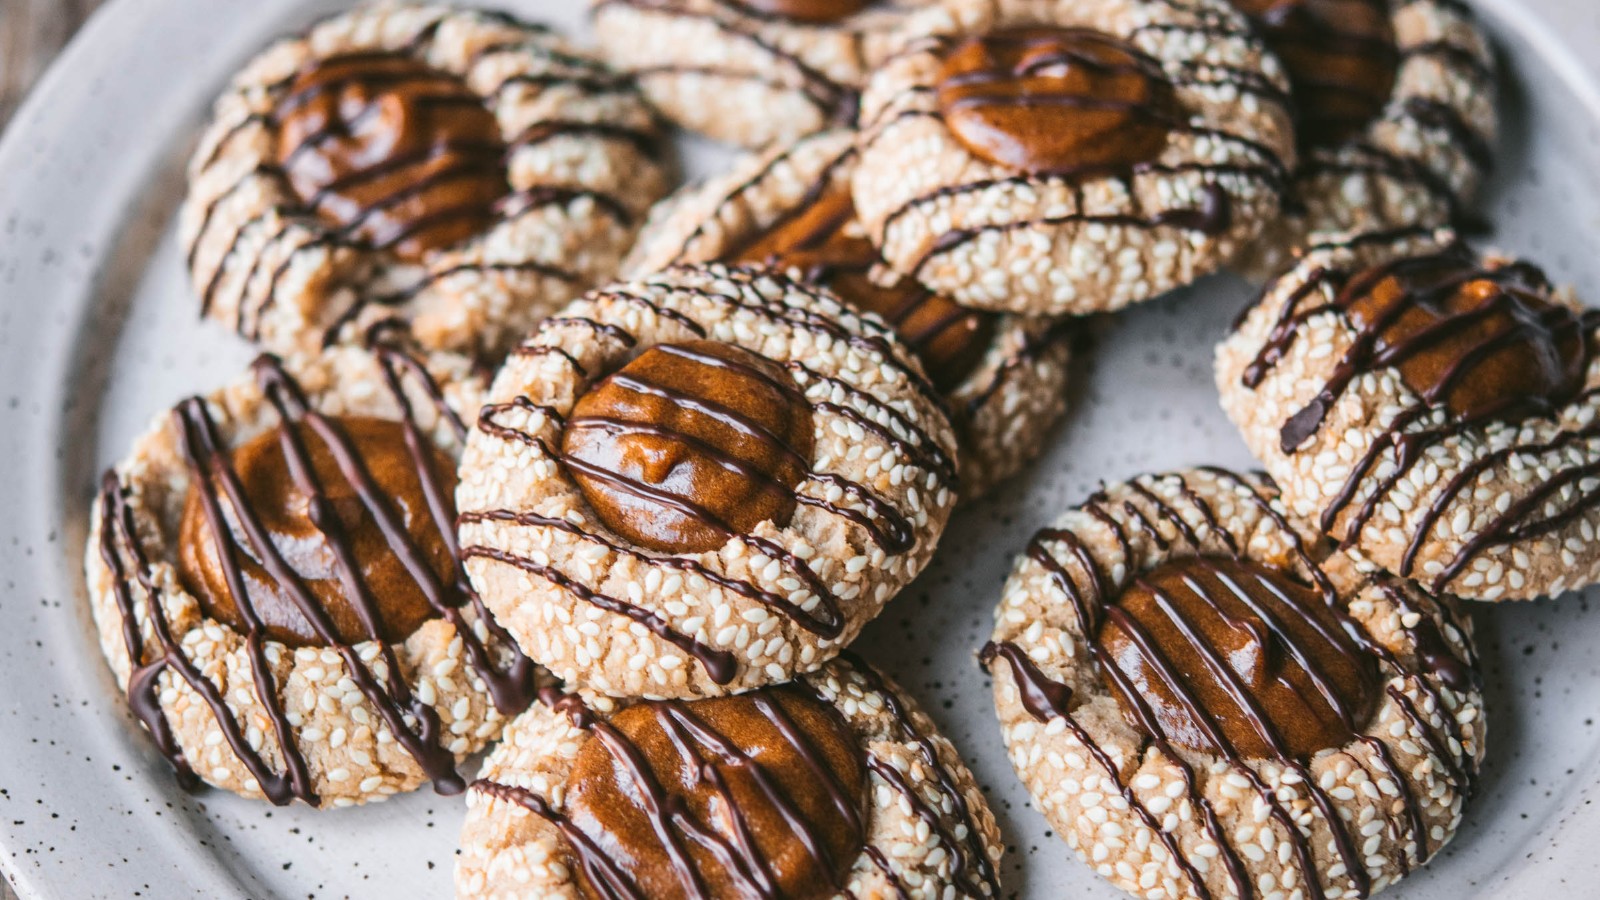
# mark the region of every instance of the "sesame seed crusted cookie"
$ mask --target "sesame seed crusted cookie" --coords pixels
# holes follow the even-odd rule
[[[533,698],[535,669],[471,593],[454,551],[451,493],[465,425],[483,399],[484,380],[463,357],[422,352],[387,328],[373,332],[371,348],[342,347],[288,364],[263,355],[249,376],[205,398],[191,398],[155,422],[124,461],[106,474],[92,515],[85,574],[102,648],[136,716],[187,783],[197,779],[248,797],[335,807],[383,799],[431,781],[441,794],[464,790],[455,762],[484,747]]]
[[[892,49],[894,32],[908,21],[941,14],[932,0],[592,0],[594,30],[601,49],[613,65],[636,76],[649,99],[678,125],[723,141],[754,149],[775,141],[789,141],[853,116],[858,91],[868,72]]]
[[[270,47],[246,66],[219,99],[189,166],[189,192],[180,211],[180,236],[203,313],[276,353],[307,352],[345,336],[354,340],[375,319],[403,316],[424,346],[473,352],[502,350],[545,315],[612,274],[649,205],[668,189],[657,155],[658,123],[634,84],[546,29],[498,14],[439,6],[384,3],[338,14]]]
[[[1600,376],[1593,354],[1599,318],[1530,263],[1475,254],[1448,231],[1408,230],[1339,237],[1311,247],[1297,265],[1274,281],[1217,350],[1216,375],[1223,407],[1283,490],[1289,507],[1397,575],[1416,579],[1431,590],[1482,600],[1526,599],[1579,588],[1600,580],[1600,504],[1594,475],[1600,470],[1600,426],[1595,425]]]
[[[827,287],[859,309],[883,316],[914,349],[948,406],[961,447],[961,494],[971,500],[1016,472],[1040,452],[1046,436],[1063,414],[1073,329],[1064,321],[964,310],[886,267],[854,215],[848,182],[855,167],[854,132],[834,128],[740,159],[722,176],[685,189],[657,205],[623,267],[624,277],[636,277],[679,263],[714,261],[770,266]]]
[[[1085,861],[1122,889],[1147,898],[1363,897],[1388,886],[1431,858],[1454,835],[1485,749],[1481,694],[1469,629],[1450,604],[1333,547],[1308,525],[1287,517],[1266,479],[1209,469],[1142,477],[1103,490],[1037,534],[1015,565],[996,613],[994,639],[984,652],[1009,755],[1041,811]]]
[[[1461,220],[1491,165],[1498,126],[1495,102],[1497,80],[1492,50],[1469,6],[1456,0],[1236,0],[1235,5],[1253,17],[1289,71],[1298,120],[1300,164],[1293,176],[1283,219],[1247,250],[1237,267],[1259,282],[1279,273],[1318,233],[1383,231],[1412,226],[1443,227]]]
[[[1224,265],[1277,214],[1294,152],[1285,76],[1243,17],[1222,1],[1108,0],[1021,3],[1008,0],[954,0],[948,6],[963,28],[902,35],[907,45],[872,75],[862,97],[861,160],[853,178],[855,202],[869,234],[892,267],[965,306],[1035,315],[1083,314],[1117,309],[1184,285]]]
[[[616,701],[545,692],[543,701],[513,723],[471,791],[456,870],[457,898],[602,896],[624,898],[701,896],[782,896],[798,898],[998,898],[1001,839],[989,807],[957,752],[909,697],[871,667],[847,655],[792,683],[728,698],[690,701]]]
[[[686,267],[596,291],[566,308],[516,348],[496,379],[461,463],[460,534],[469,573],[492,611],[530,654],[570,685],[617,696],[690,697],[740,692],[814,670],[844,647],[929,560],[954,503],[954,437],[934,391],[905,347],[880,320],[858,316],[830,294],[780,276],[713,265]]]

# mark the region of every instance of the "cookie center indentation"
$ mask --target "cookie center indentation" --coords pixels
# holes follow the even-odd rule
[[[294,647],[360,643],[376,637],[390,643],[402,641],[438,612],[409,564],[425,564],[438,585],[454,585],[454,559],[445,538],[431,512],[424,477],[435,479],[447,504],[455,486],[454,463],[434,448],[424,448],[431,473],[421,474],[400,422],[352,415],[321,420],[338,434],[334,440],[305,422],[270,429],[233,450],[229,458],[243,502],[237,507],[229,489],[213,477],[190,485],[180,522],[179,573],[208,616],[247,634],[251,618],[258,620],[269,638]],[[301,608],[305,598],[332,623],[332,641],[316,627]],[[257,542],[257,528],[289,572],[285,579],[272,571],[276,564]],[[220,513],[227,533],[225,548],[219,548],[211,510]]]
[[[1087,177],[1119,173],[1159,157],[1180,114],[1172,85],[1157,61],[1118,38],[1092,30],[1049,27],[1025,27],[1000,30],[966,40],[947,52],[937,86],[939,106],[949,129],[973,153],[986,161],[1026,172]]]
[[[733,535],[750,534],[764,520],[785,526],[798,504],[796,489],[810,470],[814,439],[811,407],[784,370],[773,361],[737,346],[709,340],[654,346],[622,368],[600,380],[578,399],[562,431],[562,461],[605,526],[637,545],[664,552],[702,552],[719,547]]]
[[[838,894],[863,847],[865,767],[857,740],[832,709],[792,688],[778,688],[732,697],[687,702],[647,700],[593,726],[593,736],[580,751],[566,783],[567,816],[572,826],[588,838],[589,852],[604,854],[605,865],[577,866],[584,895],[592,897],[635,896],[658,898],[826,897]],[[592,883],[597,872],[608,878],[626,879],[628,890]]]
[[[453,245],[487,229],[496,218],[496,206],[509,192],[505,162],[507,149],[495,116],[461,79],[403,54],[380,52],[339,56],[317,61],[300,72],[278,100],[274,115],[278,125],[278,161],[287,180],[304,205],[350,241],[416,262],[429,252]]]
[[[1457,421],[1479,421],[1547,414],[1572,399],[1584,385],[1591,344],[1580,312],[1545,300],[1534,285],[1522,283],[1519,267],[1486,270],[1456,254],[1412,259],[1374,269],[1352,280],[1338,299],[1371,355],[1365,368],[1397,367],[1404,382],[1432,406],[1444,406]]]
[[[1187,748],[1233,758],[1303,761],[1321,750],[1343,746],[1364,727],[1375,707],[1380,686],[1374,661],[1341,626],[1318,591],[1275,569],[1246,560],[1192,557],[1165,563],[1138,577],[1106,611],[1106,616],[1094,639],[1112,690],[1128,719],[1154,736]]]

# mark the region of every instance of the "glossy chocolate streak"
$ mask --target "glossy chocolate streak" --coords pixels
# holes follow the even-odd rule
[[[725,249],[721,259],[791,272],[798,270],[808,282],[824,286],[863,311],[879,314],[918,355],[937,389],[948,391],[960,385],[994,342],[995,316],[962,308],[911,279],[898,275],[891,283],[878,274],[889,267],[861,230],[848,186],[836,181],[837,169],[855,156],[853,149],[833,161],[793,207],[754,235]],[[731,193],[736,196],[755,184],[749,181]]]
[[[1385,0],[1236,0],[1233,4],[1251,18],[1268,44],[1283,62],[1294,89],[1298,139],[1303,147],[1334,145],[1357,134],[1382,112],[1391,96],[1401,60],[1396,44],[1390,4]]]
[[[862,774],[861,747],[831,704],[793,687],[767,689],[738,697],[699,701],[642,701],[607,721],[589,711],[577,696],[542,691],[541,701],[597,741],[583,746],[567,784],[565,810],[559,811],[531,791],[481,780],[474,787],[498,799],[521,805],[559,829],[585,878],[582,892],[605,898],[644,898],[672,887],[685,896],[704,897],[730,890],[741,896],[771,898],[828,894],[823,885],[795,881],[806,876],[824,878],[833,891],[842,890],[865,835],[862,783],[847,783],[834,753],[824,752],[821,742],[842,742],[855,774]],[[783,747],[743,747],[737,734],[712,725],[713,720],[733,723],[753,715],[766,735],[746,735],[764,742],[778,736]],[[632,808],[593,808],[588,791],[602,791],[613,783]],[[662,850],[672,874],[638,870],[639,851]],[[608,823],[641,820],[651,826],[645,833],[598,832]],[[716,818],[703,822],[692,809],[691,800],[714,811]],[[804,813],[799,793],[812,790],[812,815]],[[820,735],[801,725],[800,718],[828,731]],[[827,813],[816,819],[817,800]],[[759,750],[768,763],[750,754]],[[804,772],[804,784],[792,779]],[[705,854],[691,855],[691,845]]]
[[[598,63],[525,41],[496,43],[480,50],[471,63],[496,52],[531,52],[570,69],[566,73],[511,76],[480,103],[495,103],[500,93],[517,84],[543,89],[566,87],[592,96],[633,90],[632,80],[606,72]],[[651,157],[659,153],[658,137],[652,132],[619,126],[570,120],[551,120],[534,124],[501,148],[462,147],[464,164],[505,166],[520,150],[567,135],[625,142]],[[235,328],[248,339],[258,340],[261,313],[272,304],[277,285],[300,254],[319,248],[363,247],[354,237],[366,216],[361,216],[354,224],[328,229],[283,252],[283,256],[260,293],[255,325],[247,325],[245,303],[267,250],[259,254],[251,271],[239,280],[240,304]],[[513,219],[541,207],[566,204],[581,198],[592,199],[603,212],[626,224],[633,218],[622,200],[603,193],[553,188],[535,188],[505,197],[491,210],[498,221]],[[230,259],[247,236],[282,217],[302,217],[312,213],[315,202],[303,204],[281,203],[250,218],[236,229],[201,291],[202,315],[214,305]],[[284,165],[264,162],[229,185],[207,204],[187,253],[187,267],[193,272],[200,248],[211,231],[215,213],[222,203],[259,178],[282,182],[288,175]],[[214,165],[237,135],[258,126],[276,133],[281,125],[282,111],[254,113],[242,118],[217,141],[201,169]],[[431,42],[440,22],[436,21],[421,29],[413,40],[393,51],[373,51],[369,56],[407,56],[421,53]],[[407,196],[415,196],[462,172],[459,167],[428,176],[407,188]],[[417,224],[421,228],[434,227],[469,210],[445,209]],[[290,89],[299,72],[268,88],[269,94],[278,97]],[[410,157],[390,163],[390,169],[427,162],[427,157]],[[415,227],[373,246],[380,250],[409,236]],[[342,315],[335,328],[353,319],[360,309],[359,305]],[[571,274],[551,267],[544,273],[567,279]],[[475,264],[453,266],[447,274],[458,274]],[[417,285],[417,292],[438,279],[431,275]],[[267,239],[272,248],[284,237],[281,231]],[[480,266],[490,270],[501,264],[486,261]],[[542,27],[506,22],[542,32]],[[498,14],[479,13],[500,21]]]
[[[556,519],[529,512],[516,512],[507,510],[462,513],[457,520],[463,523],[504,522],[519,526],[555,529],[604,547],[610,552],[629,557],[643,564],[697,575],[718,586],[775,609],[806,630],[827,639],[837,638],[842,632],[845,622],[836,599],[805,562],[758,538],[750,538],[753,547],[763,553],[776,553],[793,567],[800,578],[820,600],[817,613],[807,612],[785,596],[764,589],[754,584],[717,573],[691,557],[652,557],[623,546],[604,537],[588,531],[566,519]]]
[[[834,474],[810,471],[810,446],[803,453],[745,413],[707,400],[676,387],[630,375],[626,369],[609,376],[610,386],[644,397],[662,400],[722,425],[724,435],[745,436],[783,469],[804,474],[794,485],[747,462],[714,441],[697,439],[670,426],[577,415],[565,424],[561,461],[580,479],[604,480],[608,488],[637,500],[668,507],[720,538],[717,543],[749,532],[764,509],[752,498],[743,510],[724,510],[710,498],[690,497],[624,475],[575,456],[570,448],[572,436],[582,429],[609,428],[675,441],[692,450],[691,457],[715,469],[736,472],[741,482],[779,494],[790,502],[811,506],[855,523],[889,554],[905,553],[915,544],[912,524],[897,510],[868,489]],[[753,384],[767,384],[800,409],[811,405],[791,380],[777,381],[750,363],[711,354],[696,344],[662,344],[648,351],[713,370],[724,370]],[[863,511],[801,492],[800,485],[808,480],[824,484],[861,503]],[[755,520],[746,527],[728,517],[743,512]]]
[[[1005,358],[1001,365],[995,369],[988,381],[964,402],[968,418],[975,417],[994,398],[1016,370],[1035,364],[1055,347],[1076,340],[1081,333],[1079,325],[1072,319],[1060,319],[1040,333],[1027,336],[1019,349]]]
[[[820,382],[841,393],[850,402],[811,401],[813,408],[844,419],[881,438],[911,462],[948,484],[955,480],[954,461],[940,449],[933,437],[893,409],[843,381],[821,374],[797,360],[786,364],[801,387]],[[499,550],[481,546],[466,548],[463,556],[488,558],[541,576],[587,603],[637,621],[704,664],[713,682],[728,683],[736,672],[733,657],[674,630],[657,615],[618,598],[596,593],[551,567]],[[819,600],[818,610],[803,615],[792,602],[772,603],[774,595],[748,582],[707,577],[728,589],[772,607],[805,629],[828,639],[841,635],[845,624],[841,601],[806,562],[768,539],[729,532],[753,550],[779,562]],[[888,552],[905,552],[914,544],[914,532],[904,514],[866,488],[830,474],[811,472],[808,478],[828,483],[861,502],[863,509],[854,509],[804,494],[798,501],[821,508],[855,525]],[[502,419],[506,413],[543,414],[556,431],[566,423],[559,411],[519,397],[508,403],[486,405],[480,413],[478,428],[488,435],[537,448],[547,458],[572,464],[544,437],[513,426]],[[855,336],[830,320],[780,305],[755,305],[736,296],[690,291],[804,330],[861,342],[910,377],[912,370],[898,364],[880,339]],[[460,521],[502,521],[537,527],[554,527],[629,555],[640,555],[573,523],[509,510],[462,513]],[[582,317],[560,317],[546,320],[540,330],[567,325],[584,327],[627,348],[637,345],[633,335],[618,326]],[[660,306],[647,297],[617,289],[610,294],[613,300],[635,304],[664,319],[683,315]],[[514,352],[524,356],[558,355],[582,378],[589,375],[570,352],[559,348],[525,345]],[[680,557],[649,557],[649,564],[699,572],[698,564]],[[881,415],[908,437],[897,438],[891,428],[876,421]],[[693,334],[704,334],[698,323],[684,319]]]
[[[1464,657],[1448,643],[1432,617],[1423,613],[1417,625],[1405,629],[1416,649],[1415,660],[1401,659],[1377,641],[1340,604],[1329,579],[1282,517],[1252,487],[1248,500],[1292,539],[1292,557],[1306,570],[1343,634],[1333,636],[1350,641],[1377,660],[1386,677],[1398,675],[1429,700],[1443,722],[1444,735],[1439,735],[1404,692],[1388,688],[1402,715],[1424,739],[1463,793],[1471,794],[1477,770],[1463,771],[1449,747],[1465,737],[1438,688],[1418,672],[1432,671],[1451,689],[1462,690],[1475,685],[1474,658]],[[1072,690],[1043,674],[1020,646],[1006,642],[988,644],[981,655],[986,668],[997,659],[1006,661],[1025,710],[1042,723],[1058,717],[1112,778],[1134,814],[1162,840],[1202,898],[1212,897],[1199,873],[1190,867],[1174,837],[1122,778],[1113,760],[1072,715]],[[1100,622],[1110,601],[1103,576],[1083,542],[1070,532],[1042,532],[1029,547],[1029,556],[1043,565],[1076,608],[1083,635],[1095,634],[1083,624]],[[1147,740],[1181,770],[1191,802],[1200,810],[1205,827],[1220,850],[1237,895],[1248,899],[1257,894],[1210,801],[1198,792],[1193,772],[1166,736],[1157,717],[1131,684],[1121,685],[1130,702],[1125,707]],[[1213,726],[1223,758],[1252,785],[1292,845],[1312,898],[1325,897],[1314,862],[1313,846],[1271,788],[1232,751],[1219,726]],[[1299,773],[1333,838],[1333,847],[1344,864],[1357,895],[1366,896],[1371,886],[1352,826],[1341,820],[1331,799],[1298,761],[1286,758],[1280,762]],[[1417,858],[1400,860],[1403,867],[1424,861],[1431,855],[1421,802],[1407,788],[1407,779],[1381,740],[1358,733],[1352,737],[1371,749],[1382,773],[1401,789],[1409,837],[1417,843]],[[1112,532],[1123,553],[1123,564],[1132,572],[1141,566],[1123,526],[1103,508],[1104,495],[1097,495],[1084,510]],[[1090,577],[1094,596],[1085,596],[1063,563],[1050,552],[1046,544],[1063,544]],[[1380,577],[1376,584],[1401,613],[1420,612],[1398,582]],[[1184,481],[1179,492],[1208,525],[1218,521],[1213,509]],[[1163,503],[1156,513],[1193,545],[1195,533],[1176,510]],[[1088,653],[1105,677],[1114,680],[1124,677],[1091,639]],[[1140,513],[1132,517],[1145,537],[1165,549],[1153,522]],[[1438,606],[1445,623],[1460,630],[1454,611],[1444,604]],[[1235,559],[1241,551],[1232,538],[1214,529]],[[1244,483],[1223,470],[1207,470],[1222,478]],[[1141,486],[1140,496],[1147,499],[1154,494]]]
[[[1400,260],[1364,273],[1319,269],[1289,298],[1262,349],[1243,374],[1243,384],[1254,389],[1291,348],[1304,321],[1329,311],[1345,316],[1387,282],[1406,292],[1380,318],[1360,320],[1357,337],[1316,398],[1283,425],[1283,451],[1292,452],[1319,429],[1323,419],[1351,382],[1370,371],[1395,365],[1421,401],[1397,413],[1358,461],[1320,517],[1324,530],[1332,531],[1346,512],[1343,545],[1354,546],[1386,497],[1425,457],[1428,449],[1486,423],[1512,416],[1551,417],[1563,407],[1588,403],[1597,392],[1580,389],[1593,349],[1593,333],[1600,324],[1600,312],[1577,313],[1537,300],[1550,289],[1544,274],[1526,263],[1485,270],[1468,248],[1458,245],[1431,256]],[[1520,502],[1498,513],[1428,583],[1438,593],[1483,551],[1558,529],[1600,505],[1600,493],[1586,491],[1553,517],[1534,518],[1559,490],[1597,473],[1594,466],[1578,466],[1546,480]],[[1441,517],[1482,474],[1508,462],[1515,455],[1543,456],[1600,434],[1600,427],[1591,425],[1561,433],[1544,445],[1490,449],[1469,463],[1441,489],[1421,516],[1402,557],[1399,575],[1412,576],[1417,555]],[[1420,331],[1413,329],[1397,339],[1390,335],[1414,306],[1439,310],[1437,321]],[[1475,306],[1455,310],[1451,296],[1477,283],[1492,291]],[[1519,354],[1516,371],[1489,380],[1487,367],[1508,354]],[[1387,457],[1395,465],[1372,485],[1361,504],[1351,509],[1372,474]],[[1406,283],[1415,272],[1450,271],[1449,276],[1420,287]],[[1308,303],[1324,287],[1335,290],[1333,301]],[[1443,409],[1447,415],[1441,424],[1417,426]],[[1506,383],[1518,387],[1506,395]]]
[[[257,560],[296,606],[326,646],[338,653],[357,688],[443,795],[464,789],[434,709],[412,695],[392,646],[376,638],[381,628],[374,599],[363,585],[345,534],[314,479],[304,444],[286,425],[307,426],[325,442],[367,513],[437,613],[453,625],[476,675],[482,678],[499,710],[509,716],[521,711],[533,697],[533,667],[483,609],[458,564],[455,584],[442,584],[334,421],[311,409],[300,388],[273,356],[262,356],[253,366],[263,391],[277,411],[293,476],[310,501],[312,518],[328,542],[370,640],[376,640],[388,674],[382,685],[352,644],[339,639],[324,608],[276,549],[231,465],[205,400],[193,397],[174,410],[173,420],[217,548],[223,574],[246,629],[246,646],[257,697],[270,722],[286,765],[286,773],[273,773],[245,739],[244,728],[213,683],[199,672],[173,635],[150,575],[150,564],[139,545],[117,475],[108,471],[101,490],[100,553],[112,572],[132,671],[128,686],[128,701],[186,783],[194,777],[164,718],[159,702],[158,675],[172,670],[205,700],[229,745],[271,802],[281,805],[298,798],[314,805],[319,801],[266,655],[267,634],[244,586],[240,554]],[[378,342],[372,346],[382,365],[386,387],[401,407],[407,445],[435,522],[449,522],[449,501],[432,466],[429,448],[400,385],[401,372],[409,374],[458,429],[464,431],[425,369],[402,351]],[[132,580],[143,588],[150,625],[162,647],[158,657],[150,661],[135,621]],[[500,653],[508,654],[512,662],[502,671],[460,612],[462,602],[470,599]],[[241,545],[221,510],[224,496],[249,547]],[[441,527],[442,540],[454,551],[454,537]],[[128,577],[124,557],[131,557],[135,578]]]
[[[949,769],[940,759],[936,747],[928,735],[918,729],[895,693],[877,671],[852,651],[846,650],[839,654],[867,684],[868,688],[882,698],[885,710],[893,717],[905,740],[916,745],[942,791],[949,798],[958,820],[966,826],[966,836],[958,841],[948,829],[937,823],[937,813],[903,782],[890,782],[902,791],[949,849],[952,859],[952,881],[971,896],[1001,897],[998,876],[986,851],[982,836],[966,798]],[[869,758],[869,766],[882,774],[881,769],[899,772],[875,758]],[[815,692],[808,682],[800,682]]]
[[[463,560],[485,559],[516,568],[540,578],[572,594],[584,602],[610,613],[623,616],[643,626],[653,634],[696,659],[716,684],[728,684],[737,672],[737,662],[731,653],[706,646],[672,629],[663,619],[651,612],[627,602],[590,589],[551,566],[538,563],[528,558],[487,546],[474,545],[463,548],[462,555]]]
[[[1080,223],[1097,223],[1120,227],[1151,229],[1164,226],[1198,231],[1213,236],[1226,232],[1233,224],[1231,201],[1216,179],[1226,175],[1264,181],[1280,193],[1287,189],[1290,174],[1277,154],[1261,143],[1224,130],[1193,125],[1184,115],[1160,115],[1144,110],[1144,117],[1154,116],[1171,132],[1224,141],[1247,148],[1259,161],[1251,164],[1218,164],[1195,162],[1176,166],[1148,160],[1125,166],[1094,165],[1058,171],[1045,171],[942,188],[909,200],[886,217],[882,232],[886,233],[900,217],[914,208],[945,197],[958,196],[1008,183],[1031,184],[1060,180],[1073,184],[1079,210],[1084,208],[1080,182],[1095,178],[1118,178],[1131,197],[1135,179],[1144,175],[1200,173],[1206,178],[1200,204],[1192,209],[1109,215],[1076,214],[1019,221],[951,231],[930,246],[915,264],[914,273],[926,267],[933,258],[962,246],[986,232]],[[1240,35],[1237,23],[1222,18],[1190,25],[1148,25],[1134,31],[1131,38],[1145,31],[1180,32],[1211,40]],[[1243,92],[1256,94],[1271,102],[1283,103],[1288,99],[1281,90],[1259,78],[1223,70],[1224,79]],[[877,132],[902,119],[920,117],[945,118],[937,109],[889,107],[877,121],[863,124],[863,131]],[[1218,84],[1215,67],[1199,66],[1167,75],[1177,89],[1188,89]],[[914,93],[933,93],[932,88],[919,88]]]
[[[649,900],[637,891],[604,848],[599,847],[585,834],[574,826],[566,816],[552,808],[542,797],[527,789],[480,778],[472,785],[473,789],[503,802],[517,804],[553,825],[567,842],[587,882],[602,898],[621,898],[625,900]]]
[[[1167,146],[1171,123],[1185,118],[1160,62],[1119,37],[1091,29],[1047,26],[1012,26],[970,36],[941,53],[941,68],[935,91],[945,127],[972,155],[996,165],[1033,174],[1049,172],[1070,177],[1086,169],[1120,171],[1157,158]]]

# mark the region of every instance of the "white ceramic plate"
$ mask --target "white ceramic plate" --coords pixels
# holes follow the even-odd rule
[[[320,813],[303,807],[277,809],[214,791],[186,795],[129,714],[94,645],[79,572],[93,477],[161,410],[236,374],[252,353],[231,335],[198,322],[170,227],[182,189],[181,165],[212,97],[232,70],[275,34],[297,28],[335,4],[313,0],[118,0],[96,16],[43,82],[0,145],[0,868],[25,898],[447,898],[462,804],[426,791],[367,808]],[[1249,465],[1247,454],[1215,405],[1210,373],[1211,345],[1249,293],[1237,282],[1220,278],[1102,324],[1055,449],[1032,473],[995,498],[957,515],[933,571],[890,607],[858,644],[920,698],[966,755],[993,802],[1010,847],[1003,873],[1008,889],[1022,896],[1119,897],[1049,833],[1008,766],[992,714],[987,683],[975,662],[1009,558],[1033,530],[1104,481],[1189,464]],[[1391,894],[1411,898],[1594,896],[1600,883],[1600,805],[1590,805],[1600,770],[1600,622],[1589,613],[1592,596],[1477,612],[1489,686],[1490,762],[1462,833],[1438,861]],[[1574,54],[1600,45],[1600,8],[1591,0],[1480,0],[1509,61],[1506,154],[1489,201],[1497,245],[1532,256],[1600,302],[1600,62]],[[527,17],[581,30],[581,0],[528,0],[504,5]],[[699,145],[685,153],[691,173],[715,166],[720,153]]]

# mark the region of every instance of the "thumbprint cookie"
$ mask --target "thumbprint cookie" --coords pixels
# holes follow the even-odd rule
[[[189,167],[189,191],[180,213],[180,237],[203,314],[280,355],[308,351],[359,333],[376,318],[403,317],[424,346],[468,352],[501,352],[538,320],[613,273],[646,210],[668,185],[657,159],[658,123],[631,80],[583,54],[555,33],[502,15],[440,6],[380,4],[336,15],[270,47],[245,67],[219,99]]]
[[[996,614],[994,638],[984,651],[1008,753],[1041,812],[1081,858],[1120,888],[1152,900],[1367,897],[1428,862],[1456,832],[1484,751],[1481,687],[1468,625],[1451,604],[1334,547],[1312,525],[1288,517],[1266,479],[1206,469],[1143,477],[1104,489],[1036,535],[1014,565]]]
[[[1225,265],[1277,215],[1295,154],[1285,74],[1243,17],[1221,0],[1051,0],[1026,4],[997,0],[951,0],[961,28],[902,35],[904,47],[870,77],[862,98],[860,160],[852,179],[855,203],[867,232],[891,267],[963,306],[1033,315],[1084,314],[1114,310],[1182,286]]]
[[[1272,282],[1217,350],[1216,376],[1223,407],[1282,490],[1288,507],[1396,575],[1417,580],[1430,590],[1483,601],[1526,599],[1577,589],[1600,581],[1600,481],[1600,370],[1594,355],[1600,314],[1558,289],[1534,263],[1476,253],[1449,231],[1406,230],[1345,236],[1312,246],[1295,266]]]
[[[690,697],[737,693],[815,670],[841,650],[930,559],[955,501],[955,440],[936,393],[907,348],[880,319],[863,317],[823,290],[776,274],[713,266],[687,267],[597,290],[551,318],[516,348],[495,380],[463,458],[458,491],[460,533],[467,570],[491,611],[528,653],[571,687],[615,696]]]
[[[959,755],[910,698],[865,663],[845,656],[791,683],[717,699],[620,701],[542,691],[541,702],[513,723],[471,790],[456,871],[457,899],[576,897],[665,900],[680,898],[995,898],[1002,896],[996,872],[1002,846],[993,815]]]
[[[455,465],[486,385],[464,357],[423,353],[392,329],[379,327],[364,347],[341,347],[290,363],[263,354],[247,377],[208,397],[191,397],[157,420],[124,461],[105,474],[93,512],[86,561],[89,594],[102,648],[135,716],[187,783],[201,781],[250,797],[331,807],[380,800],[431,781],[440,794],[466,789],[456,765],[485,746],[534,698],[536,671],[472,592],[460,564],[453,530]]]

